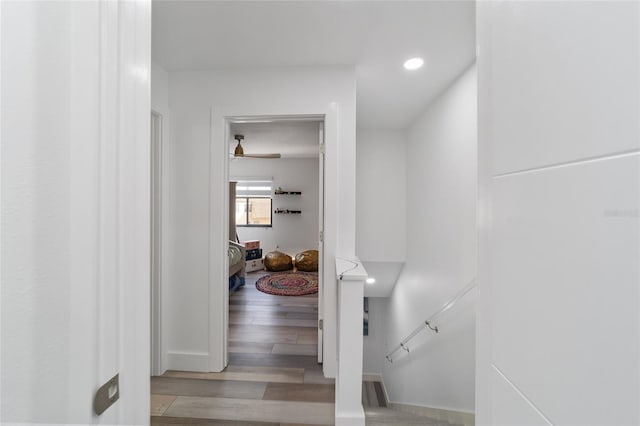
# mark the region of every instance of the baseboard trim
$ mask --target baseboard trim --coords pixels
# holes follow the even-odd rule
[[[383,379],[381,374],[377,373],[365,373],[367,372],[363,373],[363,381],[379,382],[383,382]]]
[[[365,426],[365,422],[366,423],[364,411],[361,406],[360,412],[339,412],[336,406],[335,413],[335,426]]]
[[[210,372],[209,364],[210,360],[210,355],[207,353],[172,352],[171,352],[167,352],[167,366],[166,370],[191,371],[200,372]]]
[[[396,410],[416,415],[434,418],[434,419],[443,420],[456,425],[475,426],[475,414],[473,413],[437,408],[389,402],[389,407]]]

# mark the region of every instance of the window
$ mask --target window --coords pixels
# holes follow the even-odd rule
[[[272,200],[271,195],[272,185],[272,181],[238,181],[236,187],[236,225],[242,227],[272,227]]]

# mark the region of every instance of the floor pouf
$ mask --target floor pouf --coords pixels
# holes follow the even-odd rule
[[[297,270],[307,272],[314,272],[318,271],[318,250],[307,250],[300,253],[296,254],[295,258],[296,266]]]
[[[272,251],[265,256],[264,263],[266,270],[275,272],[291,270],[293,267],[292,258],[288,255],[279,251]]]

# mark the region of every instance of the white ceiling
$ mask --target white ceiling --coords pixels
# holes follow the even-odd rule
[[[471,64],[475,56],[475,1],[306,1],[204,1],[154,0],[153,5],[152,55],[154,59],[169,71],[193,69],[339,65],[355,65],[357,84],[357,124],[359,128],[406,128],[446,86]],[[402,69],[402,63],[411,56],[423,56],[427,64],[420,70],[411,72]]]
[[[376,282],[369,284],[365,284],[364,291],[364,297],[390,297],[396,283],[404,265],[404,262],[388,262],[362,261],[363,264],[370,278],[374,278]]]
[[[291,121],[282,120],[266,123],[231,123],[230,128],[230,138],[229,147],[232,154],[237,143],[234,139],[234,134],[243,134],[245,138],[242,143],[245,154],[257,154],[280,153],[283,158],[314,158],[319,156],[320,121]],[[242,161],[251,161],[251,159],[242,159]]]

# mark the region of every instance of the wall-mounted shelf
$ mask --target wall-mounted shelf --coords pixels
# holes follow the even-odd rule
[[[276,189],[274,193],[276,195],[301,195],[301,191],[294,191],[282,190],[280,187]]]
[[[277,209],[273,211],[276,214],[301,214],[301,210],[280,209]]]

